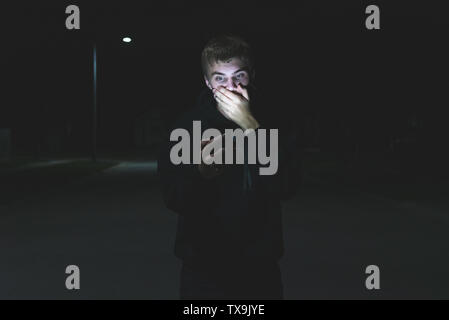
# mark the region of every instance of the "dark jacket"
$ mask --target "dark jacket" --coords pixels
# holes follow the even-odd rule
[[[267,140],[269,140],[269,129],[274,128],[279,129],[279,162],[277,174],[269,176],[258,175],[260,164],[225,164],[224,172],[220,176],[210,179],[205,179],[200,175],[197,164],[187,164],[173,165],[170,160],[170,148],[178,142],[170,142],[169,133],[176,128],[188,129],[192,138],[193,120],[200,120],[202,132],[209,128],[217,128],[223,133],[226,128],[234,129],[239,127],[224,117],[217,109],[212,93],[206,88],[200,95],[194,108],[178,119],[170,130],[163,145],[158,162],[158,172],[162,187],[165,205],[171,210],[178,214],[178,221],[174,252],[176,256],[182,259],[274,259],[278,260],[284,253],[281,208],[281,201],[293,197],[299,182],[300,166],[295,144],[295,137],[283,135],[281,128],[267,127],[267,122],[255,116],[261,125],[259,129],[263,128],[267,129]],[[254,96],[250,95],[253,114],[257,106]]]

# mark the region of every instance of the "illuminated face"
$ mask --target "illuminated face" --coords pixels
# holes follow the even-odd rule
[[[239,83],[244,87],[248,86],[250,80],[249,71],[247,65],[243,63],[241,59],[237,58],[233,58],[225,62],[221,61],[215,63],[211,66],[209,68],[207,77],[205,76],[206,85],[212,90],[212,89],[220,87],[224,87],[232,91],[239,91],[237,87]]]

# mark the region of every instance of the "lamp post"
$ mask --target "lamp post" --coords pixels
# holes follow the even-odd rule
[[[93,130],[92,143],[93,141],[92,158],[93,162],[96,162],[97,156],[96,158],[97,132],[97,50],[96,45],[94,42],[93,49]]]
[[[92,138],[92,161],[95,162],[97,161],[97,47],[95,42],[94,41],[93,48],[93,126],[92,131],[93,129]],[[130,43],[132,41],[130,37],[125,37],[121,40],[126,43]]]

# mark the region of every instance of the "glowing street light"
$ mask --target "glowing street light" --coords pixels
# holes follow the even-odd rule
[[[125,37],[121,40],[126,43],[129,43],[133,40],[129,37]]]

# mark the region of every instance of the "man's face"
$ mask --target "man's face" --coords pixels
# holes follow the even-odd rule
[[[227,61],[220,61],[215,63],[211,66],[209,66],[208,74],[205,78],[206,84],[211,90],[221,87],[224,87],[231,91],[235,91],[240,93],[238,87],[239,82],[244,89],[248,85],[250,80],[249,71],[247,65],[242,62],[240,58],[233,58]]]

